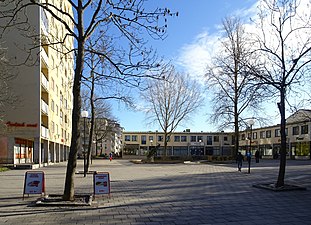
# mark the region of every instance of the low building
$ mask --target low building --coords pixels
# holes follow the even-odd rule
[[[186,158],[187,157],[219,156],[231,156],[233,153],[233,134],[224,132],[191,132],[189,129],[184,132],[174,132],[170,137],[167,143],[167,156],[173,156]],[[123,133],[123,151],[122,158],[145,158],[148,152],[152,149],[157,148],[157,156],[166,155],[164,148],[164,132],[126,132]]]
[[[185,132],[175,132],[171,134],[168,142],[167,153],[168,156],[184,157],[199,157],[204,158],[207,156],[232,156],[234,149],[234,132],[190,132],[190,129]],[[288,158],[295,159],[310,159],[311,134],[310,130],[311,122],[311,110],[306,110],[302,109],[287,118],[286,130],[287,138],[287,152]],[[280,134],[280,124],[276,125],[246,130],[240,132],[239,139],[239,149],[244,156],[250,148],[253,156],[258,149],[262,158],[277,158],[280,150],[281,137]],[[123,158],[145,158],[148,152],[157,146],[157,155],[166,155],[163,151],[164,141],[163,142],[164,133],[160,132],[126,132],[123,133]]]
[[[310,130],[311,120],[311,110],[307,110],[302,109],[287,118],[286,123],[287,157],[293,159],[310,159],[310,152],[311,134]],[[251,147],[252,154],[254,154],[257,149],[263,158],[277,158],[280,150],[281,141],[280,128],[280,124],[276,125],[255,129],[253,129],[251,133],[250,130],[246,130],[240,133],[240,145],[242,154]]]

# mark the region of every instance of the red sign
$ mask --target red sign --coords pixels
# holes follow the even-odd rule
[[[37,123],[33,124],[28,123],[28,124],[24,122],[23,123],[13,122],[8,121],[6,124],[7,126],[12,127],[36,127],[38,126]]]

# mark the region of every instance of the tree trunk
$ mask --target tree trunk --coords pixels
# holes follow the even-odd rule
[[[93,133],[95,121],[95,117],[94,102],[94,94],[95,84],[93,70],[91,73],[91,91],[90,96],[91,114],[91,123],[89,135],[89,141],[87,155],[87,160],[86,169],[87,173],[89,171],[90,163],[90,159],[92,156],[91,152],[93,136]]]
[[[285,89],[283,86],[280,91],[280,103],[278,103],[278,107],[280,112],[281,118],[281,123],[280,127],[281,139],[280,158],[280,162],[278,178],[277,180],[276,187],[280,187],[284,186],[285,169],[286,165],[286,134],[285,129],[286,125],[285,112]]]
[[[81,102],[80,90],[81,88],[81,79],[83,70],[84,58],[84,46],[85,40],[84,42],[83,27],[83,13],[82,0],[78,0],[78,14],[77,12],[78,19],[78,26],[77,26],[79,34],[77,42],[77,52],[75,64],[75,69],[73,87],[73,94],[72,127],[72,132],[71,143],[68,161],[66,174],[64,191],[63,198],[65,200],[70,201],[74,200],[74,176],[77,164],[77,152],[79,147],[80,133],[79,124],[80,126]]]

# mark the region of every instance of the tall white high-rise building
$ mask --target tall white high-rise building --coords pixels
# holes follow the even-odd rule
[[[52,163],[67,160],[71,138],[71,127],[72,103],[73,99],[72,92],[73,71],[74,65],[72,49],[74,44],[72,37],[68,36],[65,27],[49,13],[37,6],[32,6],[21,12],[18,18],[21,22],[27,20],[27,24],[21,24],[17,26],[11,27],[2,32],[1,45],[6,51],[6,56],[11,65],[15,65],[14,72],[16,77],[10,81],[9,86],[11,90],[18,99],[13,105],[5,107],[5,113],[1,117],[6,128],[0,132],[0,163],[17,165],[22,164],[37,164],[43,166]],[[73,15],[71,4],[65,0],[63,1],[52,1],[53,4],[67,13]],[[63,18],[72,29],[73,23],[64,15],[56,14]]]

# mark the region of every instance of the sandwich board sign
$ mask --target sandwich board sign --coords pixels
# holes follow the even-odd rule
[[[93,177],[94,195],[110,194],[110,176],[108,172],[95,172],[93,176]]]
[[[27,171],[25,174],[24,188],[23,197],[24,199],[24,195],[27,194],[28,194],[29,197],[29,194],[41,194],[45,192],[45,185],[44,172],[42,171]]]

